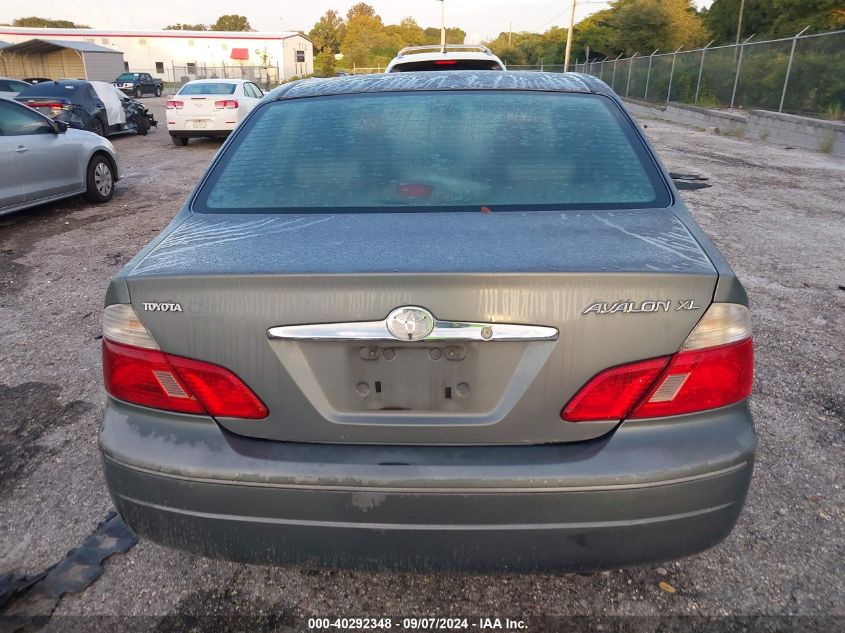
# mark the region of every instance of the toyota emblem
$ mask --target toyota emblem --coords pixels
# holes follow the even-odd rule
[[[386,319],[386,326],[391,335],[399,340],[416,341],[425,339],[434,330],[435,319],[431,312],[423,308],[414,306],[405,306],[393,310]]]

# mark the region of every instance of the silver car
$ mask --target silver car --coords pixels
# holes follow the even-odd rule
[[[6,99],[0,99],[0,215],[65,198],[82,194],[91,202],[106,202],[112,198],[115,184],[119,178],[118,161],[114,148],[108,140],[90,132],[68,128],[65,123],[52,120],[28,107]]]
[[[406,73],[312,80],[284,85],[267,95],[226,141],[172,223],[112,280],[105,299],[103,361],[108,402],[99,436],[105,475],[115,505],[131,529],[151,540],[208,555],[260,563],[479,570],[545,569],[582,571],[642,564],[694,554],[725,539],[740,514],[751,479],[756,439],[748,404],[753,375],[753,351],[747,295],[728,264],[691,217],[669,176],[620,99],[602,82],[584,74],[465,72]]]

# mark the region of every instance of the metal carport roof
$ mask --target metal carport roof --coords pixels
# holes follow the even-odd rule
[[[2,49],[4,53],[33,53],[37,54],[50,52],[62,49],[68,49],[80,52],[121,53],[121,51],[86,42],[35,38],[30,40],[7,46]]]

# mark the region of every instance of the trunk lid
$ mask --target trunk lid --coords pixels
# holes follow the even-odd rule
[[[54,118],[64,110],[71,110],[73,107],[69,98],[63,97],[47,97],[35,97],[17,98],[18,101],[28,106],[49,117]]]
[[[271,410],[266,420],[217,420],[226,429],[249,436],[303,442],[466,444],[508,444],[576,441],[601,436],[616,423],[566,423],[559,412],[580,387],[603,368],[675,352],[711,302],[717,275],[708,257],[684,225],[669,209],[595,212],[320,214],[262,216],[193,214],[127,270],[126,279],[135,311],[165,351],[226,366],[246,382]],[[557,339],[443,341],[271,339],[267,333],[272,327],[346,323],[383,322],[390,312],[402,306],[423,306],[439,320],[497,325],[510,324],[556,328]],[[179,303],[182,312],[157,310],[161,303]]]
[[[177,115],[190,118],[200,116],[206,117],[221,113],[221,109],[215,107],[215,102],[229,99],[233,99],[233,95],[190,96],[190,95],[176,97],[184,101],[184,106],[182,110],[176,110]]]

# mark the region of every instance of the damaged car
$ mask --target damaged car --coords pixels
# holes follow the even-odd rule
[[[154,116],[143,104],[127,96],[109,83],[97,81],[73,80],[58,80],[30,85],[17,95],[16,100],[57,121],[62,121],[72,128],[90,131],[102,136],[133,131],[143,136],[147,134],[151,127],[158,126]]]
[[[111,143],[106,139],[84,131],[69,129],[66,123],[54,120],[12,100],[0,98],[0,216],[10,213],[81,194],[91,203],[105,203],[113,197],[115,183],[120,179],[118,158]]]

